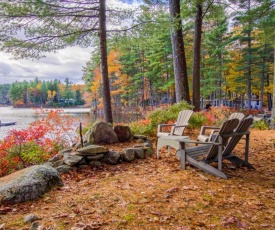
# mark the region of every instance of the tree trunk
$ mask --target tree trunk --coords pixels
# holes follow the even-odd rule
[[[251,61],[252,57],[251,40],[251,23],[249,20],[249,25],[247,36],[248,34],[248,61],[247,78],[247,104],[249,111],[251,108],[251,67],[252,63]],[[251,8],[250,5],[250,0],[248,2],[249,6],[248,7],[249,12]]]
[[[110,90],[108,72],[107,54],[106,33],[106,0],[100,0],[99,24],[99,29],[100,49],[100,56],[102,84],[102,91],[104,116],[105,122],[109,123],[113,123],[112,113],[111,102]]]
[[[202,6],[201,4],[197,4],[197,12],[195,22],[194,44],[194,48],[193,65],[193,99],[194,111],[199,111],[200,109],[200,79],[201,59],[201,46],[202,26]]]
[[[185,54],[183,38],[182,31],[182,27],[180,15],[180,0],[169,0],[169,6],[171,21],[171,36],[173,56],[175,82],[176,102],[180,102],[180,101],[184,100],[190,103],[189,86],[188,84],[187,69]]]
[[[273,49],[274,55],[274,68],[273,83],[273,95],[272,110],[271,122],[270,127],[271,129],[275,129],[275,43],[274,46],[274,51]]]
[[[261,77],[260,92],[260,99],[259,110],[261,111],[263,107],[263,103],[264,91],[264,84],[265,68],[265,57],[263,57],[262,62],[262,66]],[[266,44],[265,47],[266,49]]]

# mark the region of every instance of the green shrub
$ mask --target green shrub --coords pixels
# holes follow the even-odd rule
[[[140,121],[134,122],[133,122],[129,125],[131,130],[134,134],[140,134],[150,136],[155,136],[156,134],[158,124],[164,124],[170,122],[175,122],[177,119],[178,115],[181,110],[190,109],[194,108],[191,105],[184,101],[180,102],[172,105],[168,107],[164,107],[158,108],[156,109],[147,116],[146,119]]]
[[[266,122],[262,120],[258,121],[257,121],[253,123],[252,127],[255,129],[264,130],[268,130],[269,128],[269,124]]]
[[[184,101],[181,101],[181,102],[174,104],[167,108],[159,108],[155,110],[148,115],[148,119],[150,120],[152,125],[156,127],[157,125],[162,123],[166,123],[169,121],[175,121],[177,120],[178,114],[181,110],[192,109],[193,107],[193,106]]]
[[[207,119],[204,114],[197,112],[195,113],[191,116],[191,117],[189,121],[189,127],[193,129],[198,128],[199,128],[204,125],[207,121]]]

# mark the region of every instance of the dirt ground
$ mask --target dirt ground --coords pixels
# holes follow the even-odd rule
[[[161,230],[215,229],[275,229],[275,130],[259,131],[251,130],[249,162],[257,169],[252,171],[246,168],[237,168],[226,161],[223,170],[231,177],[226,180],[217,178],[190,166],[187,170],[180,170],[179,162],[173,154],[169,157],[165,148],[161,151],[161,159],[156,160],[156,154],[143,160],[137,160],[133,162],[112,166],[105,165],[101,168],[63,176],[64,186],[47,193],[40,200],[9,206],[0,206],[0,229],[30,229],[31,223],[24,223],[23,219],[26,215],[33,214],[39,216],[40,229],[70,229],[74,230],[101,229],[157,229]],[[244,153],[244,143],[240,143],[235,152],[241,157]],[[122,145],[116,145],[109,148],[120,149]]]

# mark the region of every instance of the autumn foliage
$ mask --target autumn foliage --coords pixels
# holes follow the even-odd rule
[[[75,131],[75,122],[73,118],[67,115],[64,115],[62,109],[50,110],[39,109],[35,112],[40,118],[36,121],[30,124],[29,128],[18,130],[14,129],[10,131],[3,141],[0,142],[0,177],[14,171],[30,165],[42,163],[58,152],[62,148],[70,146],[74,142],[76,141],[77,135]]]

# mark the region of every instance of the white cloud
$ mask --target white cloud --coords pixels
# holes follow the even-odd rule
[[[58,79],[64,82],[64,79],[68,77],[73,83],[85,83],[81,80],[82,76],[82,69],[90,59],[93,48],[67,47],[67,48],[59,51],[55,53],[51,53],[45,54],[46,58],[42,58],[39,60],[13,60],[11,55],[6,53],[0,52],[0,84],[8,84],[12,83],[16,81],[28,81],[33,80],[37,77],[43,81]],[[129,3],[131,8],[136,7],[140,4],[140,0],[111,0],[107,3],[111,6],[118,6],[121,8],[129,8]]]
[[[64,79],[68,77],[73,83],[83,83],[82,79],[82,69],[90,58],[92,50],[92,48],[69,47],[54,53],[50,53],[46,55],[46,58],[42,58],[39,60],[16,60],[12,59],[12,55],[6,53],[0,52],[0,84],[8,84],[17,81],[28,81],[32,80],[37,77],[43,81],[58,79],[59,80],[64,81]]]

